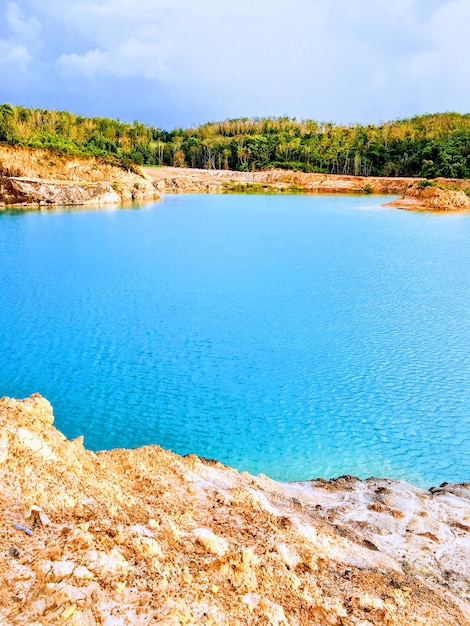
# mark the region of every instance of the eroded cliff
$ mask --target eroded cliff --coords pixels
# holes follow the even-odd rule
[[[0,206],[39,206],[59,205],[114,204],[124,202],[146,202],[158,198],[158,193],[151,180],[143,171],[139,173],[125,170],[95,158],[62,156],[45,150],[14,147],[2,145],[0,149]]]
[[[245,624],[289,626],[302,625],[470,625],[470,485],[448,485],[429,493],[400,482],[371,479],[363,482],[347,477],[333,481],[281,484],[262,476],[254,477],[194,456],[181,457],[152,445],[134,450],[116,450],[95,454],[84,449],[81,439],[69,441],[53,427],[52,406],[38,394],[21,401],[6,398],[0,399],[1,543],[0,576],[0,623],[7,625],[73,624],[78,625],[226,625]]]
[[[157,199],[160,193],[314,193],[345,194],[358,193],[394,194],[403,196],[386,206],[416,210],[449,211],[470,210],[470,198],[464,192],[470,188],[470,181],[439,179],[423,188],[423,179],[349,176],[296,172],[284,170],[273,170],[245,172],[168,167],[137,168],[133,171],[128,171],[95,158],[61,156],[45,150],[36,150],[2,145],[0,149],[0,207],[11,206],[98,205],[151,201]]]

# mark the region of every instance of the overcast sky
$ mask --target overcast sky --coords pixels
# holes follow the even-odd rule
[[[470,112],[470,84],[468,69],[470,58],[470,0],[17,0],[0,4],[0,102],[71,111],[84,115],[114,116],[124,121],[137,120],[167,129],[233,117],[286,115],[342,123],[373,123],[428,112],[449,111]]]

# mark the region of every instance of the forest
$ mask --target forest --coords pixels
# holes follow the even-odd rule
[[[0,143],[36,148],[46,148],[62,154],[95,156],[129,169],[136,165],[168,165],[210,169],[226,169],[246,171],[279,168],[335,174],[356,175],[470,178],[470,115],[450,112],[424,115],[373,125],[343,125],[284,117],[231,119],[183,129],[166,130],[138,122],[128,123],[113,119],[97,117],[85,117],[65,111],[47,110],[2,104],[0,108]]]

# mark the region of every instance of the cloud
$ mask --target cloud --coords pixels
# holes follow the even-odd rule
[[[35,17],[25,18],[19,6],[14,3],[10,3],[7,5],[6,16],[7,23],[13,39],[20,41],[31,47],[36,48],[40,45],[42,27],[40,21]]]
[[[0,65],[0,72],[11,71],[24,71],[27,67],[31,59],[27,49],[23,46],[19,46],[11,42],[3,40],[0,40],[0,57],[3,61]]]
[[[24,49],[26,58],[63,91],[62,100],[69,94],[75,109],[85,100],[84,90],[99,92],[100,106],[118,111],[117,93],[121,100],[121,118],[150,118],[157,103],[158,114],[175,126],[229,116],[286,114],[342,122],[371,122],[445,108],[461,110],[468,102],[470,90],[462,76],[470,50],[465,30],[470,10],[468,0],[396,0],[389,2],[370,0],[292,0],[287,6],[284,0],[197,0],[138,0],[47,0],[18,0],[7,9],[11,45]],[[121,99],[127,85],[143,92]],[[438,86],[445,84],[445,93]]]
[[[89,78],[104,74],[111,75],[120,78],[125,77],[138,76],[152,80],[164,77],[167,72],[164,64],[160,58],[160,50],[157,44],[137,40],[139,39],[131,38],[118,43],[115,48],[108,50],[93,49],[81,55],[74,53],[60,56],[57,62],[59,68],[66,77],[77,73],[83,74]]]
[[[442,110],[460,109],[464,106],[468,107],[470,92],[467,79],[468,69],[468,60],[470,56],[470,40],[468,36],[468,24],[470,20],[470,4],[465,0],[456,0],[445,4],[434,13],[428,24],[429,45],[414,56],[410,64],[408,73],[410,80],[430,102],[434,102]]]
[[[5,13],[6,32],[4,38],[0,38],[0,57],[2,61],[0,64],[0,80],[4,83],[19,83],[23,84],[28,77],[34,54],[40,47],[40,36],[41,26],[38,20],[34,18],[25,19],[20,7],[14,3],[8,3]]]

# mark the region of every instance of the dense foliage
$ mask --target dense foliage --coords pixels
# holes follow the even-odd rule
[[[16,145],[48,148],[65,154],[98,156],[116,160],[126,166],[130,164],[167,165],[242,170],[282,168],[338,174],[470,178],[470,114],[445,113],[424,115],[374,126],[349,125],[345,126],[308,120],[302,121],[286,118],[233,119],[186,129],[176,129],[170,132],[136,122],[130,124],[107,118],[88,118],[65,112],[50,111],[3,104],[0,108],[0,142]]]

